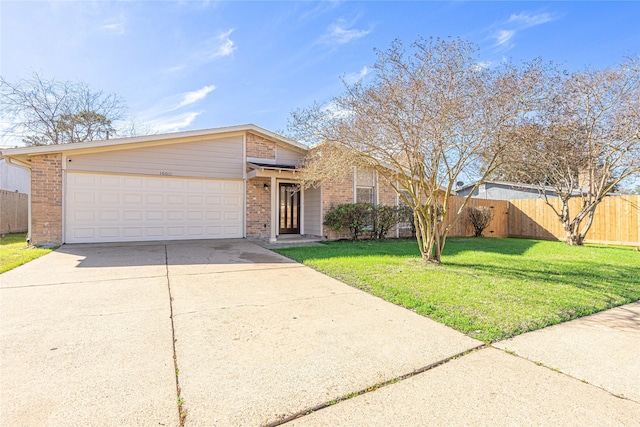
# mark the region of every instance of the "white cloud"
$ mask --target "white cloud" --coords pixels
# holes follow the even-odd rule
[[[514,23],[522,26],[525,28],[533,27],[534,26],[543,24],[557,19],[556,16],[549,13],[542,13],[533,15],[525,13],[518,14],[512,14],[506,23]]]
[[[212,92],[216,87],[213,85],[207,85],[195,91],[185,93],[181,101],[176,108],[177,109],[196,102],[206,97],[208,93]]]
[[[231,40],[230,36],[235,30],[231,29],[207,40],[198,46],[185,58],[184,62],[167,68],[166,70],[171,73],[181,71],[191,67],[209,63],[221,58],[232,55],[237,49],[235,43]]]
[[[509,18],[500,24],[500,29],[491,36],[495,41],[494,47],[499,47],[503,50],[512,48],[513,44],[512,41],[518,33],[523,30],[547,23],[558,19],[557,15],[546,12],[534,14],[524,12],[516,14],[511,14]]]
[[[145,125],[146,125],[161,133],[172,132],[176,132],[181,130],[190,125],[202,112],[184,112],[176,115],[161,117],[151,120],[145,121]]]
[[[477,71],[480,71],[489,68],[492,64],[492,62],[490,61],[480,61],[482,62],[478,62],[475,66],[475,70]]]
[[[223,57],[231,55],[237,48],[234,43],[229,37],[234,30],[232,29],[220,34],[212,39],[210,39],[202,49],[198,51],[194,57],[197,60],[201,62],[210,62]]]
[[[362,79],[371,72],[371,68],[370,70],[367,66],[365,66],[358,72],[345,74],[343,78],[345,82],[349,84],[353,84],[361,80]]]
[[[338,20],[338,21],[330,25],[327,31],[320,39],[321,43],[334,45],[337,44],[345,44],[363,37],[369,34],[371,30],[348,29],[350,25],[343,20]]]
[[[108,32],[116,34],[121,35],[125,33],[125,26],[124,22],[120,22],[118,23],[106,24],[101,26],[100,28],[105,31]]]
[[[163,99],[152,107],[142,112],[138,115],[138,119],[145,126],[153,129],[158,132],[171,132],[178,131],[190,125],[203,111],[187,111],[175,113],[176,111],[188,106],[196,103],[206,98],[208,94],[215,90],[215,85],[206,85],[199,89],[171,96]]]
[[[500,46],[505,44],[509,42],[514,36],[516,32],[514,31],[516,30],[500,30],[494,37],[496,40],[496,46]]]
[[[322,110],[330,115],[331,117],[336,119],[349,117],[352,113],[352,111],[345,109],[338,105],[334,102],[330,102],[323,107]]]

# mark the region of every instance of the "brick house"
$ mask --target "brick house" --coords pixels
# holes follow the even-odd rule
[[[333,238],[338,237],[322,225],[324,215],[333,204],[363,201],[392,205],[398,204],[395,192],[370,171],[354,169],[353,176],[340,183],[323,185],[317,188],[301,188],[295,167],[301,164],[308,150],[307,146],[257,126],[249,124],[203,130],[61,145],[6,149],[0,152],[8,163],[30,169],[29,234],[32,244],[46,246],[77,243],[176,240],[228,238],[259,238],[274,242],[282,235],[303,235]]]

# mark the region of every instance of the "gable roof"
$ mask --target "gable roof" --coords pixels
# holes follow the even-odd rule
[[[89,141],[83,142],[64,144],[13,148],[0,150],[0,158],[6,157],[24,160],[33,155],[51,153],[56,153],[90,149],[107,148],[115,149],[122,148],[132,148],[136,145],[150,145],[166,143],[173,140],[200,138],[211,136],[220,136],[227,134],[250,132],[280,144],[304,151],[309,151],[308,146],[253,124],[240,125],[189,131],[131,137]]]

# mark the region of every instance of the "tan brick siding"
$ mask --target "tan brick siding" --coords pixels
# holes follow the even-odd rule
[[[31,232],[32,244],[42,246],[60,245],[63,239],[62,234],[62,158],[61,154],[47,154],[38,156],[32,158],[31,186],[32,214],[32,227]]]
[[[332,206],[345,203],[354,203],[353,186],[353,174],[349,174],[343,181],[334,183],[327,183],[323,184],[323,220],[325,215]],[[380,205],[387,205],[392,206],[396,205],[396,195],[395,191],[387,181],[380,177],[377,182],[378,187],[377,192],[378,198],[377,203]],[[326,226],[323,228],[325,237],[330,240],[336,239],[349,238],[350,235],[348,230],[343,230],[341,234]],[[359,171],[358,178],[360,182],[367,178],[367,174],[363,173],[363,171]],[[388,237],[396,237],[396,232],[395,228],[389,232]],[[373,178],[370,174],[367,182],[372,182]]]
[[[322,187],[322,194],[323,198],[322,203],[322,219],[324,222],[324,217],[331,207],[336,205],[354,202],[353,185],[353,174],[350,174],[340,182],[330,183],[324,183]],[[344,238],[349,238],[350,235],[349,230],[344,230],[340,233],[337,232],[330,227],[324,226],[323,228],[323,232],[326,238],[330,240],[334,240]]]
[[[396,197],[396,193],[392,186],[386,180],[379,176],[378,183],[378,204],[380,205],[395,206],[397,198]]]
[[[252,133],[247,133],[246,142],[246,156],[251,157],[274,160],[276,159],[276,145],[275,143]]]
[[[0,190],[0,234],[11,233],[26,232],[28,229],[28,196],[27,194],[3,190]]]
[[[270,202],[270,178],[257,178],[247,181],[246,190],[246,231],[247,237],[268,239],[270,236],[271,217]],[[264,185],[269,185],[269,190],[265,192]]]

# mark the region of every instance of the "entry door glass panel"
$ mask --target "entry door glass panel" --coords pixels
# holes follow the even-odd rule
[[[296,184],[281,183],[279,186],[279,234],[300,234],[300,229],[299,219],[300,211],[300,186]]]

